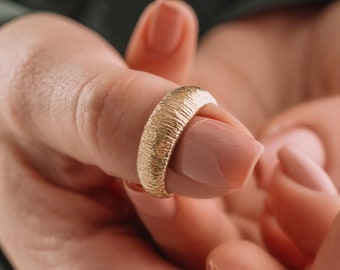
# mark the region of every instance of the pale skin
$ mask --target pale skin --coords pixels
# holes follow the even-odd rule
[[[290,10],[263,15],[217,26],[203,37],[194,55],[197,23],[190,10],[180,2],[173,2],[183,17],[186,34],[170,56],[146,49],[143,32],[148,25],[142,21],[137,28],[124,59],[94,33],[64,18],[48,14],[35,14],[14,21],[0,29],[0,72],[1,76],[0,141],[0,243],[16,269],[229,269],[284,269],[288,267],[296,269],[336,269],[340,264],[337,253],[340,242],[340,219],[335,217],[339,209],[338,196],[323,192],[325,199],[321,202],[323,217],[311,207],[303,212],[313,221],[322,221],[317,227],[321,232],[311,247],[292,232],[306,219],[292,220],[284,208],[279,207],[294,191],[297,199],[312,204],[313,196],[305,196],[304,187],[283,181],[276,175],[266,191],[257,188],[254,176],[243,189],[222,199],[198,200],[175,196],[177,208],[175,215],[170,218],[158,218],[136,205],[138,214],[154,239],[158,248],[151,244],[151,238],[140,232],[140,224],[129,210],[126,197],[122,192],[119,178],[133,181],[135,177],[135,153],[141,131],[151,109],[164,94],[178,85],[195,84],[209,89],[218,100],[221,107],[229,111],[266,144],[272,134],[293,126],[308,126],[320,137],[324,147],[326,163],[317,165],[323,167],[338,189],[340,149],[337,109],[340,101],[336,95],[339,87],[338,72],[340,68],[340,36],[336,35],[339,22],[340,4],[336,3],[324,9]],[[267,250],[260,236],[260,229],[263,233]],[[144,17],[150,16],[153,11],[150,7]],[[287,234],[290,238],[288,245],[297,249],[287,248]],[[140,95],[141,89],[148,89],[145,95]],[[314,98],[315,103],[303,103]],[[311,227],[310,236],[315,234]],[[288,221],[293,227],[287,228]],[[262,166],[274,166],[266,163]]]

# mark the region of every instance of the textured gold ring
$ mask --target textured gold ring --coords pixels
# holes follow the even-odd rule
[[[217,104],[213,96],[208,92],[201,88],[193,86],[185,86],[176,89],[167,94],[157,105],[151,114],[144,128],[140,142],[137,157],[137,171],[140,182],[146,192],[156,197],[163,198],[169,197],[172,195],[166,191],[165,184],[165,178],[168,165],[171,155],[178,140],[181,134],[189,122],[202,107],[210,103]]]

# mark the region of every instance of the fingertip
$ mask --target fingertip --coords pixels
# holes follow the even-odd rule
[[[289,145],[295,147],[301,151],[306,154],[318,164],[321,166],[324,166],[326,162],[326,155],[324,145],[322,141],[316,133],[312,130],[308,128],[304,127],[297,127],[295,128],[289,129],[281,131],[277,131],[267,136],[260,140],[263,144],[265,148],[265,151],[261,158],[255,171],[258,179],[259,186],[266,189],[270,187],[271,180],[273,176],[275,169],[279,163],[278,154],[279,150],[284,146]]]
[[[229,124],[214,119],[196,116],[184,131],[176,147],[170,162],[170,167],[167,173],[166,189],[170,192],[185,196],[200,198],[210,198],[225,195],[242,187],[248,179],[252,173],[255,165],[259,159],[263,151],[263,146],[250,136],[238,128]]]
[[[338,194],[337,190],[334,184],[330,178],[327,174],[321,167],[321,166],[306,154],[304,152],[293,146],[288,145],[281,148],[278,153],[281,168],[284,170],[285,174],[289,176],[292,180],[310,189],[336,195]]]
[[[181,84],[187,76],[190,70],[195,51],[197,39],[198,26],[195,14],[189,5],[182,1],[167,1],[157,1],[150,4],[142,15],[129,42],[126,54],[126,61],[131,68],[146,71],[168,79]]]
[[[294,151],[290,152],[290,148],[286,148],[281,152],[280,157],[282,162],[281,166],[276,169],[269,191],[269,207],[275,218],[280,226],[284,231],[305,254],[312,257],[315,255],[340,208],[338,196],[333,194],[333,190],[329,188],[328,184],[323,182],[326,175],[317,171],[322,168],[315,169],[317,165],[313,162],[307,162],[299,156],[293,156]],[[292,159],[285,159],[290,156]],[[313,179],[320,177],[320,179]]]

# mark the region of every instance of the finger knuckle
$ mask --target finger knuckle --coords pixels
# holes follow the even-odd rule
[[[81,89],[77,99],[75,113],[75,120],[79,138],[82,140],[84,146],[92,152],[102,155],[111,151],[106,151],[111,147],[107,144],[115,145],[115,141],[119,140],[119,136],[121,136],[122,126],[128,105],[127,91],[130,81],[135,79],[134,76],[127,79],[125,76],[118,78],[109,74],[100,74],[93,78]]]

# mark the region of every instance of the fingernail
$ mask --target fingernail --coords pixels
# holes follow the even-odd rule
[[[263,151],[263,146],[250,136],[236,128],[220,121],[202,117],[196,117],[192,120],[192,124],[185,131],[176,147],[175,152],[176,159],[170,165],[171,168],[181,175],[186,177],[196,182],[215,187],[235,189],[241,187],[252,172]]]
[[[150,19],[148,26],[147,35],[147,42],[150,49],[160,54],[169,54],[174,51],[179,44],[182,37],[183,31],[184,17],[180,10],[175,3],[171,3],[171,1],[157,1],[156,5],[157,5],[153,15]]]
[[[150,195],[146,193],[140,185],[135,184],[128,181],[124,181],[124,185],[128,196],[134,205],[137,211],[141,214],[150,218],[167,219],[173,218],[176,215],[177,209],[175,198],[173,197],[162,199],[157,198]]]
[[[279,161],[277,156],[279,149],[286,145],[290,145],[295,147],[307,155],[318,164],[321,166],[324,166],[326,158],[323,144],[321,140],[316,133],[311,130],[307,128],[297,128],[275,134],[262,140],[265,150],[260,160],[256,169],[256,173],[258,177],[258,181],[260,186],[264,188],[268,188],[270,184],[274,171],[277,166]]]
[[[300,150],[295,147],[290,146],[286,146],[279,150],[278,156],[280,161],[280,165],[283,171],[288,177],[301,185],[313,190],[325,192],[332,194],[337,194],[337,190],[329,177],[323,169],[314,161],[308,156]]]

